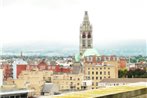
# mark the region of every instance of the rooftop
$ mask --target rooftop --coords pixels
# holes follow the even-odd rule
[[[59,95],[48,97],[40,97],[43,98],[89,98],[100,97],[112,94],[114,94],[126,92],[136,90],[147,88],[146,86],[119,86],[117,87],[105,88],[90,90],[77,92],[67,93],[68,94]]]
[[[147,82],[147,78],[116,78],[118,79],[112,78],[106,78],[101,81],[99,82],[102,83],[130,83],[143,82]]]
[[[4,90],[1,89],[0,92],[0,96],[3,95],[16,94],[25,93],[32,92],[32,90],[22,89],[16,89]]]
[[[83,55],[82,57],[91,56],[100,56],[100,54],[96,51],[98,50],[91,48],[93,49],[86,49],[86,50]]]

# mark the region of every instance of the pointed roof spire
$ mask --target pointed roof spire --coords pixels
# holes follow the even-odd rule
[[[88,11],[85,11],[84,20],[83,19],[83,24],[87,24],[88,23],[89,25],[90,21],[89,23]]]
[[[88,11],[85,11],[85,15],[88,15]]]

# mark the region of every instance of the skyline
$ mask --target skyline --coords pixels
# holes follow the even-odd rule
[[[124,40],[134,40],[141,39],[146,40],[147,24],[147,18],[146,20],[147,14],[144,12],[147,12],[147,6],[146,8],[147,1],[143,0],[122,0],[124,1],[110,0],[112,1],[106,0],[101,1],[93,0],[88,0],[83,2],[83,0],[69,0],[71,1],[65,0],[10,0],[1,0],[0,7],[0,13],[1,11],[0,20],[0,29],[1,35],[0,44],[21,44],[33,42],[41,42],[58,43],[62,43],[71,44],[75,45],[79,43],[79,33],[80,33],[79,29],[83,19],[84,15],[84,11],[88,11],[90,23],[92,24],[93,28],[93,34],[94,44],[102,44],[108,42],[112,42]]]
[[[79,48],[78,42],[76,45],[70,44],[53,43],[43,42],[36,42],[32,43],[27,43],[19,45],[20,44],[16,45],[4,45],[3,47],[3,51],[1,51],[1,55],[15,55],[19,56],[22,51],[24,55],[25,56],[32,56],[36,55],[41,56],[66,56],[78,54],[79,50],[78,46]],[[126,56],[139,56],[137,55],[147,56],[146,44],[145,40],[121,40],[123,41],[111,42],[107,42],[104,44],[94,44],[94,49],[96,49],[100,55],[109,55]]]

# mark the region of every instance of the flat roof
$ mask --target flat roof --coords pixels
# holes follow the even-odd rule
[[[99,97],[107,95],[120,93],[123,92],[121,93],[135,90],[144,89],[142,88],[147,88],[146,86],[118,86],[116,87],[112,87],[106,88],[96,89],[83,91],[75,92],[68,93],[59,95],[52,96],[50,97],[51,96],[45,97],[40,97],[43,98],[88,98]]]
[[[147,84],[147,78],[106,78],[102,80],[98,83],[131,83],[142,82],[146,82]]]
[[[24,93],[33,92],[33,90],[21,89],[23,90],[15,89],[12,89],[8,90],[0,90],[0,95],[6,95],[15,94],[19,94]]]

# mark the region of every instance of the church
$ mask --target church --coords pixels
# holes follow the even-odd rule
[[[86,10],[85,12],[82,24],[81,23],[80,29],[79,44],[79,54],[76,54],[75,59],[76,61],[80,61],[82,59],[87,56],[100,56],[96,49],[93,48],[93,40],[92,29],[92,25],[90,23],[88,13]]]

